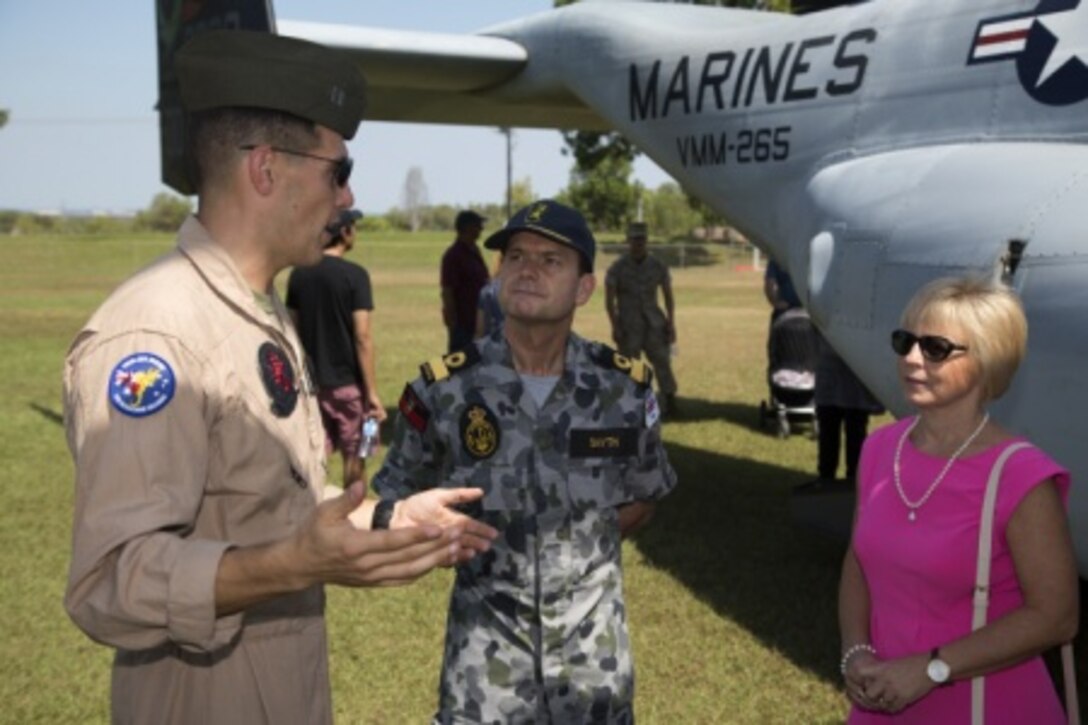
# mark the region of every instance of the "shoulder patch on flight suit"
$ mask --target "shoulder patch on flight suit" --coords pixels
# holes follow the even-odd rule
[[[298,390],[295,372],[288,356],[283,349],[271,342],[265,342],[258,348],[258,362],[263,384],[272,401],[270,410],[278,417],[284,418],[291,415],[297,403]]]
[[[429,411],[409,384],[405,386],[398,406],[401,413],[412,427],[418,432],[423,433],[428,424],[430,416]]]
[[[491,457],[497,450],[501,439],[501,435],[497,419],[489,409],[482,405],[475,403],[470,405],[465,409],[460,418],[460,434],[463,448],[473,459],[480,460]]]
[[[633,359],[623,355],[608,346],[598,343],[591,348],[591,358],[599,365],[604,368],[617,370],[627,373],[636,383],[649,386],[652,380],[652,369],[640,359]]]
[[[475,345],[470,345],[462,349],[423,364],[420,369],[424,380],[429,384],[447,379],[452,374],[471,367],[480,361],[479,353]]]
[[[122,413],[131,417],[143,417],[151,415],[164,408],[173,397],[176,387],[176,377],[170,365],[163,358],[151,353],[141,352],[129,355],[120,361],[111,371],[108,387],[108,396],[113,406]]]

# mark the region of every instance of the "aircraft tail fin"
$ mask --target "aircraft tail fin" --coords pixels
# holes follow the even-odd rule
[[[161,175],[164,183],[182,194],[189,195],[196,193],[191,159],[187,157],[185,120],[181,105],[173,61],[175,51],[195,34],[214,29],[243,29],[275,32],[275,22],[271,0],[155,0],[158,47],[159,95],[157,106],[160,118]]]

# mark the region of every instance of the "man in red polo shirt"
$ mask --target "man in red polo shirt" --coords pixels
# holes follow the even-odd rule
[[[472,342],[475,332],[477,307],[480,290],[489,280],[488,268],[477,245],[486,218],[471,210],[465,210],[458,213],[455,222],[456,238],[442,257],[440,282],[442,293],[442,308],[443,320],[448,332],[448,351],[453,352]]]

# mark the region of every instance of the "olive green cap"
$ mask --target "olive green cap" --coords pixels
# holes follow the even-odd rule
[[[267,109],[291,114],[333,130],[346,139],[354,138],[365,108],[366,84],[361,72],[346,54],[315,43],[258,31],[216,30],[196,35],[177,51],[175,62],[182,104],[186,111],[195,112],[228,107]]]

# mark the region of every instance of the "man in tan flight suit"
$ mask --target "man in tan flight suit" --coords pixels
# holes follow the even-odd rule
[[[397,531],[369,531],[374,509],[358,482],[324,501],[326,466],[322,425],[298,338],[273,287],[274,276],[287,266],[316,264],[328,239],[327,225],[353,204],[345,139],[353,138],[363,112],[365,84],[352,62],[327,48],[271,34],[213,30],[190,41],[175,57],[181,97],[191,122],[193,150],[198,170],[199,212],[180,228],[177,248],[118,287],[78,334],[66,358],[64,399],[67,436],[77,472],[72,560],[65,604],[73,620],[92,638],[117,649],[111,686],[114,722],[159,723],[326,723],[331,721],[323,584],[355,586],[408,582],[435,567],[462,561],[487,548],[494,531],[447,508],[477,498],[475,488],[410,499],[398,510]]]
[[[643,222],[630,224],[627,232],[628,252],[612,263],[605,276],[606,298],[606,309],[610,319],[613,339],[622,355],[637,360],[644,351],[657,376],[663,414],[672,415],[676,413],[675,397],[677,384],[671,368],[670,346],[676,342],[674,303],[670,274],[667,266],[647,251],[647,228]],[[660,287],[666,308],[664,314],[658,305],[657,295]]]

